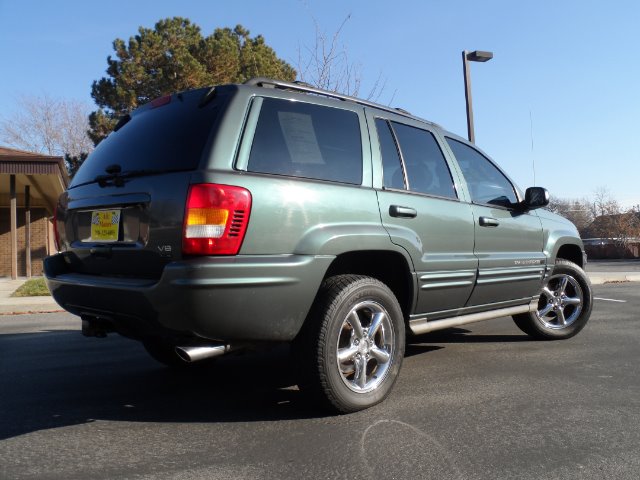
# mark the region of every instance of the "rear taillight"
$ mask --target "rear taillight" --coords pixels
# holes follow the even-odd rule
[[[236,255],[241,247],[248,224],[251,207],[251,195],[249,191],[241,187],[215,184],[196,184],[190,186],[186,206],[183,237],[183,254],[192,255]]]

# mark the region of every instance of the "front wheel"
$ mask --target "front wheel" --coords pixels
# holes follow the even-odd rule
[[[389,394],[397,378],[404,354],[405,336],[403,315],[395,295],[385,284],[371,277],[351,275],[339,275],[326,280],[322,286],[303,329],[294,343],[294,350],[299,369],[299,387],[305,392],[311,395],[333,410],[343,413],[358,411],[379,403]]]
[[[577,265],[569,261],[558,259],[551,275],[545,282],[538,303],[536,311],[517,315],[513,317],[516,324],[522,331],[536,338],[543,339],[565,339],[574,336],[584,328],[590,316],[592,308],[592,294],[590,282],[584,271]]]

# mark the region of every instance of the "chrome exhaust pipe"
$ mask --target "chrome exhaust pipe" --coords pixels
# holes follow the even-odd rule
[[[210,358],[221,356],[230,351],[230,345],[207,345],[203,346],[192,346],[176,347],[175,350],[177,355],[183,360],[188,363],[196,362]]]

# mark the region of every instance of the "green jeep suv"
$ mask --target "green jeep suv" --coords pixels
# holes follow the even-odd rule
[[[582,330],[591,314],[591,288],[582,268],[586,258],[575,225],[546,210],[548,191],[535,186],[523,193],[487,155],[465,140],[407,112],[294,83],[257,78],[241,84],[189,91],[159,98],[126,115],[84,163],[57,205],[55,224],[60,253],[45,260],[45,272],[52,295],[63,308],[81,317],[83,335],[103,337],[110,331],[141,341],[152,357],[170,366],[184,365],[252,345],[291,341],[301,390],[338,412],[356,411],[378,403],[388,395],[400,371],[407,336],[509,315],[523,332],[540,339],[567,339]]]

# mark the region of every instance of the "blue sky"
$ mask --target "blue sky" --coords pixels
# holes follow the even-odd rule
[[[366,93],[380,73],[386,81],[386,89],[379,101],[399,106],[465,137],[466,131],[461,50],[493,50],[495,59],[483,64],[471,64],[477,145],[491,155],[523,189],[534,184],[533,167],[535,161],[536,184],[547,187],[555,197],[572,198],[589,196],[603,186],[625,206],[640,204],[640,121],[640,70],[637,50],[640,44],[640,4],[637,0],[583,1],[434,0],[414,1],[346,0],[218,1],[192,0],[66,1],[0,0],[0,56],[3,66],[0,78],[0,117],[9,118],[16,109],[16,98],[22,94],[73,98],[90,102],[90,83],[103,76],[114,38],[129,39],[139,26],[152,27],[157,20],[175,15],[189,18],[208,34],[216,28],[241,24],[254,34],[262,34],[279,55],[296,67],[299,48],[312,45],[315,37],[313,18],[330,34],[351,14],[341,36],[351,60],[362,65],[363,86],[360,94]]]

